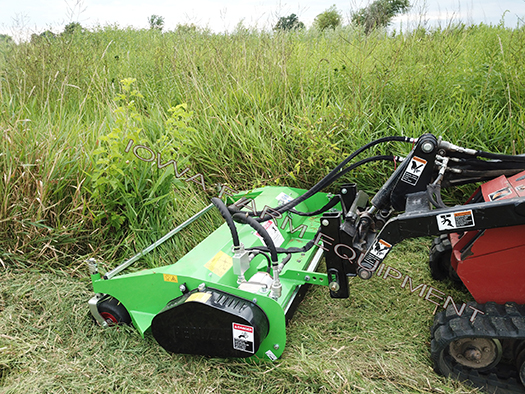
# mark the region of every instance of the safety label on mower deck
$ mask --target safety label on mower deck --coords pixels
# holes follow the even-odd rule
[[[437,222],[439,230],[447,230],[460,228],[467,227],[471,227],[475,225],[472,210],[465,210],[467,211],[456,212],[437,215]]]
[[[273,241],[276,247],[280,247],[284,241],[284,238],[277,227],[273,220],[269,220],[263,223],[262,224],[262,225],[268,233],[271,238]],[[258,232],[255,232],[255,235],[262,240],[263,240],[262,236],[260,236]]]
[[[203,266],[220,277],[222,277],[233,265],[232,257],[221,251],[220,251],[211,259]]]
[[[421,158],[414,156],[411,160],[402,177],[401,180],[413,186],[416,185],[427,163],[427,161]]]
[[[254,353],[254,328],[251,326],[244,325],[236,323],[232,323],[233,325],[232,329],[233,335],[233,347],[235,350],[246,351],[244,352]]]

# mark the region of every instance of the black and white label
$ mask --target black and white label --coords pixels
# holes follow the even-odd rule
[[[392,245],[385,241],[379,238],[375,243],[369,253],[364,258],[363,262],[367,264],[365,266],[375,267],[372,269],[375,270],[379,265],[386,257],[388,253],[392,248]]]
[[[436,216],[439,231],[440,230],[447,230],[474,226],[475,224],[473,214],[471,209],[466,211],[456,212],[452,213],[442,214]]]
[[[406,169],[401,179],[403,181],[415,187],[427,163],[427,161],[416,156],[414,156],[411,160]]]
[[[292,197],[288,195],[283,192],[282,192],[275,198],[279,201],[280,205],[285,204],[293,200],[293,198]]]
[[[284,241],[284,238],[280,232],[277,226],[272,219],[265,222],[262,225],[268,233],[273,241],[276,247],[280,247]],[[255,236],[256,236],[264,242],[263,237],[257,232],[255,232]]]
[[[254,328],[251,326],[244,325],[236,323],[232,323],[233,343],[233,349],[250,353],[254,353]]]
[[[383,260],[386,256],[392,247],[392,245],[385,241],[381,239],[377,240],[373,247],[371,251],[371,253],[381,260]]]
[[[277,356],[275,356],[275,354],[270,350],[266,351],[265,353],[271,361],[273,361],[277,360]]]

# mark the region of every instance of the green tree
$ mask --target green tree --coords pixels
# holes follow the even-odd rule
[[[149,26],[150,24],[150,29],[153,29],[162,30],[162,29],[164,25],[164,17],[157,15],[152,15],[148,18]]]
[[[323,31],[329,28],[334,29],[342,24],[342,16],[334,4],[329,8],[322,13],[316,16],[314,22],[314,26],[320,30]]]
[[[52,40],[56,39],[56,34],[49,30],[47,30],[40,34],[41,35],[36,34],[32,34],[31,37],[31,43],[38,43],[44,40],[48,41],[49,42]]]
[[[76,22],[71,22],[65,26],[63,33],[64,34],[68,35],[73,34],[78,31],[78,32],[82,32],[83,29],[80,23]]]
[[[4,34],[0,34],[0,44],[9,44],[13,43],[13,40],[11,36]]]
[[[280,17],[277,23],[274,27],[273,29],[276,30],[292,30],[301,29],[305,27],[304,23],[299,21],[298,16],[297,18],[296,14],[292,14],[286,17]]]
[[[375,0],[374,2],[352,14],[352,22],[360,26],[363,26],[366,34],[368,34],[377,27],[387,27],[395,16],[401,13],[408,11],[410,5],[408,0]]]

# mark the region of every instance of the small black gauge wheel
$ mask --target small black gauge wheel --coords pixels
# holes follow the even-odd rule
[[[124,306],[116,299],[111,297],[105,299],[98,303],[97,307],[100,314],[104,319],[110,326],[123,324],[130,325],[132,321],[130,316],[128,312]]]

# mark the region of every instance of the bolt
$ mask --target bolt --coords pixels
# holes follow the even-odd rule
[[[372,272],[368,270],[364,269],[360,269],[362,270],[358,270],[358,274],[361,279],[365,280],[369,279],[372,275]]]
[[[275,350],[278,350],[279,348],[279,344],[276,344],[273,346]]]
[[[310,279],[310,276],[306,275],[308,276],[305,276],[304,280],[307,282],[310,281],[311,277]]]
[[[179,290],[184,293],[185,292],[187,291],[187,287],[183,284],[179,286]]]
[[[206,287],[205,283],[202,283],[198,285],[198,290],[199,292],[203,292],[206,288]]]
[[[342,194],[347,194],[347,192],[348,192],[346,188],[343,188],[341,191]]]
[[[254,304],[256,304],[258,300],[255,298],[252,300],[253,305]]]
[[[481,353],[478,349],[468,349],[464,352],[464,356],[467,360],[472,361],[476,361],[480,360],[482,356]]]
[[[335,282],[331,282],[329,285],[329,289],[334,292],[337,292],[340,288],[340,287],[339,283]]]
[[[476,360],[476,363],[479,364],[482,362],[480,360]]]
[[[433,151],[434,149],[434,144],[430,142],[425,142],[421,147],[422,151],[425,153],[429,153]]]
[[[483,350],[485,352],[490,352],[490,351],[489,347],[484,347]]]
[[[324,220],[323,219],[321,223],[323,226],[327,226],[329,225],[329,221],[325,219]]]

